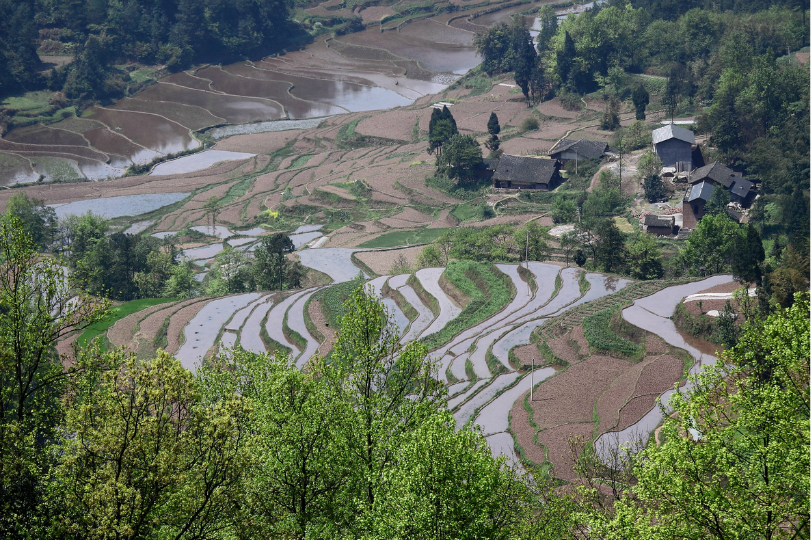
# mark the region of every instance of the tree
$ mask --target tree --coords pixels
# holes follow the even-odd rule
[[[509,27],[503,23],[499,23],[483,30],[478,30],[474,36],[474,46],[478,55],[482,58],[482,69],[485,73],[492,74],[509,71],[512,69],[513,56],[512,47],[512,35]]]
[[[744,233],[735,238],[733,246],[733,252],[731,266],[733,274],[737,279],[748,283],[754,282],[760,285],[762,276],[762,272],[761,267],[765,259],[765,253],[760,235],[755,227],[750,224],[746,224]]]
[[[730,197],[728,192],[720,186],[715,185],[711,195],[710,200],[706,202],[704,209],[705,211],[705,215],[713,215],[726,214],[727,205],[730,203]]]
[[[666,419],[660,435],[661,445],[651,445],[644,450],[635,472],[639,480],[631,494],[616,504],[616,515],[605,528],[595,525],[592,535],[614,538],[800,538],[809,536],[809,438],[808,419],[809,397],[809,298],[805,293],[797,295],[793,306],[752,325],[743,333],[737,346],[724,352],[716,365],[710,365],[696,376],[691,376],[694,385],[689,392],[677,390],[668,401],[675,413]]]
[[[538,52],[542,53],[546,51],[550,48],[550,41],[556,33],[558,28],[558,22],[557,15],[552,7],[548,5],[543,5],[538,12],[539,32],[536,39],[538,46]]]
[[[638,160],[637,168],[642,178],[646,179],[651,176],[657,176],[661,173],[662,167],[662,160],[651,150],[646,150]]]
[[[496,112],[491,112],[487,125],[489,137],[485,144],[488,149],[494,152],[499,150],[500,143],[498,136],[500,132],[500,126]]]
[[[39,250],[44,251],[48,249],[54,241],[56,236],[57,220],[54,208],[45,206],[43,200],[31,198],[24,192],[13,194],[7,203],[6,214],[10,216],[16,216],[20,221],[24,230],[28,233]]]
[[[577,55],[574,41],[568,31],[565,31],[563,48],[556,53],[557,67],[557,73],[563,85],[570,89],[573,84],[573,73],[575,69],[575,63]]]
[[[555,223],[571,223],[575,218],[577,207],[575,200],[571,199],[559,194],[555,198],[552,203],[551,217]]]
[[[514,239],[517,246],[523,248],[523,250],[518,249],[523,259],[526,258],[533,261],[542,261],[549,255],[550,249],[548,245],[544,240],[547,235],[546,229],[539,225],[537,221],[528,222],[522,227],[516,230],[514,234]]]
[[[607,272],[616,272],[624,266],[626,259],[625,240],[625,236],[619,229],[613,220],[604,220],[599,228],[599,232],[595,248],[595,263]]]
[[[241,397],[233,395],[207,401],[202,399],[200,383],[169,354],[159,351],[156,358],[142,362],[117,350],[103,355],[107,370],[86,370],[68,397],[68,409],[60,443],[55,450],[61,458],[50,480],[49,504],[58,511],[49,534],[55,537],[127,538],[188,537],[217,537],[236,495],[230,492],[244,467],[242,448],[246,439],[247,403]],[[93,362],[92,353],[79,363]]]
[[[640,82],[639,84],[632,94],[632,101],[635,108],[636,120],[645,120],[646,117],[645,112],[646,108],[650,101],[650,97],[648,92]]]
[[[666,196],[665,188],[660,176],[656,174],[652,175],[646,175],[644,178],[643,187],[646,199],[652,203],[663,200]]]
[[[368,522],[374,538],[431,539],[463,538],[470,539],[513,538],[527,510],[526,502],[531,496],[525,481],[506,464],[504,455],[494,460],[483,434],[467,427],[457,431],[453,417],[450,412],[439,410],[414,431],[398,450],[396,459],[387,473],[385,483]]]
[[[283,290],[287,260],[286,255],[294,251],[295,247],[292,241],[288,236],[281,233],[276,233],[262,238],[259,247],[255,250],[256,282],[261,289],[271,289],[278,285],[278,290]]]
[[[347,299],[339,333],[332,354],[332,363],[323,370],[331,385],[349,405],[349,410],[344,419],[345,439],[352,462],[356,465],[350,486],[359,507],[358,512],[369,512],[374,508],[376,499],[385,486],[385,471],[394,461],[398,451],[414,431],[435,413],[444,396],[444,386],[435,379],[436,368],[428,356],[426,347],[417,341],[401,346],[396,325],[388,319],[384,305],[368,291],[358,287]]]
[[[685,246],[680,250],[680,256],[688,268],[703,273],[716,274],[722,272],[728,268],[733,256],[734,244],[741,233],[738,225],[725,214],[706,215],[699,221],[697,226],[685,242]]]
[[[515,82],[521,89],[528,107],[531,106],[529,95],[530,82],[537,65],[537,53],[528,29],[523,24],[523,18],[517,17],[510,28],[513,34],[511,46],[514,52],[514,56],[513,67]]]
[[[600,124],[600,129],[613,131],[618,129],[620,127],[619,110],[619,101],[614,97],[607,102]]]
[[[628,270],[631,276],[637,279],[647,280],[658,279],[662,277],[663,273],[661,251],[657,245],[655,239],[650,235],[638,232],[627,246],[627,256]]]
[[[315,356],[310,362],[310,370],[305,372],[291,365],[286,355],[257,354],[238,349],[216,358],[203,372],[203,379],[215,383],[221,379],[227,382],[224,390],[211,385],[213,394],[223,394],[243,397],[251,407],[247,427],[251,435],[246,443],[247,463],[251,465],[246,471],[242,489],[244,517],[237,518],[239,537],[252,538],[304,537],[309,533],[320,531],[329,532],[333,520],[341,514],[339,509],[348,505],[341,493],[347,484],[353,465],[347,454],[343,420],[350,412],[348,405],[321,375],[324,371],[323,360]]]
[[[475,170],[481,166],[482,160],[482,152],[480,146],[473,137],[466,135],[461,135],[457,134],[452,136],[444,146],[444,150],[437,159],[437,166],[438,172],[452,178],[457,178],[461,180],[465,180],[470,178]]]
[[[0,518],[0,529],[8,537],[23,537],[31,534],[42,492],[41,484],[53,457],[45,450],[63,417],[59,399],[74,368],[63,365],[55,349],[56,342],[75,329],[96,322],[103,317],[109,304],[92,299],[73,287],[73,280],[55,260],[39,256],[31,238],[15,216],[4,215],[0,220],[0,343]]]
[[[573,254],[572,253],[579,244],[579,240],[575,231],[565,231],[560,238],[560,246],[564,253],[566,265],[568,267],[570,258]],[[578,265],[582,267],[582,264]]]
[[[445,104],[441,110],[433,108],[431,120],[429,123],[429,153],[436,151],[438,155],[441,155],[443,146],[450,138],[458,133],[457,126],[452,114]]]

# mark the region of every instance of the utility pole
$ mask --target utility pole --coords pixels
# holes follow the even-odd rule
[[[532,359],[531,381],[530,397],[530,401],[533,401],[534,380],[534,356]]]

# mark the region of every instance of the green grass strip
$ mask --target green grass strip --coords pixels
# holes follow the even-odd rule
[[[619,310],[620,306],[614,306],[583,318],[583,324],[585,337],[589,344],[597,350],[616,351],[629,355],[635,355],[639,353],[640,349],[638,345],[616,334],[610,327],[611,321],[613,314]]]
[[[422,229],[403,231],[395,231],[383,234],[375,238],[358,245],[359,248],[384,248],[411,245],[427,244],[432,242],[438,238],[450,228],[442,228],[426,229]]]
[[[77,338],[76,343],[78,347],[83,349],[100,335],[104,333],[117,321],[129,315],[154,305],[177,301],[178,299],[171,298],[158,298],[156,299],[140,299],[128,302],[118,306],[111,308],[107,316],[103,319],[85,328],[81,335]],[[102,344],[102,349],[106,351],[106,347]]]
[[[423,341],[431,350],[446,343],[462,331],[479,323],[503,309],[512,299],[515,294],[514,286],[508,277],[491,264],[468,261],[453,261],[448,264],[443,274],[449,281],[471,300],[461,313],[455,318],[446,324],[442,330],[427,337]]]

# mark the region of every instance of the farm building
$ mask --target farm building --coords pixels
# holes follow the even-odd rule
[[[694,229],[700,219],[704,216],[706,203],[712,198],[712,194],[716,186],[713,182],[701,181],[689,187],[683,199],[683,227],[687,229]]]
[[[499,159],[492,178],[494,188],[530,189],[546,191],[553,189],[560,183],[561,179],[559,172],[561,163],[557,160],[523,156],[504,155]]]
[[[695,138],[693,132],[684,128],[672,124],[668,124],[651,132],[655,154],[660,158],[664,167],[675,167],[677,171],[690,171],[694,168],[693,161],[693,147],[695,144]]]
[[[578,140],[574,140],[562,138],[550,150],[550,157],[561,161],[594,159],[602,157],[608,150],[607,143],[582,139]]]
[[[674,215],[664,215],[648,214],[642,217],[642,227],[644,232],[654,235],[674,235],[677,231]]]
[[[742,176],[723,165],[717,162],[696,169],[690,175],[690,184],[693,185],[703,182],[707,182],[715,185],[720,186],[729,191],[730,201],[740,203],[744,206],[752,192],[753,183],[747,180]]]

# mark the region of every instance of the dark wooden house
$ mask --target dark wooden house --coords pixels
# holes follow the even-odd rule
[[[675,223],[675,216],[671,215],[664,215],[648,214],[642,217],[642,227],[644,232],[654,235],[663,235],[670,236],[678,232]]]
[[[695,144],[695,138],[693,132],[672,124],[669,124],[653,131],[652,135],[654,150],[655,154],[660,158],[664,167],[675,167],[677,171],[691,171],[693,167],[693,147]]]
[[[716,188],[715,184],[705,181],[701,181],[691,186],[687,191],[683,199],[683,223],[682,227],[686,229],[694,229],[699,221],[705,214],[705,205],[711,198],[713,192]]]
[[[554,189],[561,181],[559,172],[561,163],[557,160],[533,157],[506,155],[501,155],[492,178],[494,188],[530,189],[546,191]]]
[[[563,138],[555,144],[550,151],[550,157],[561,161],[593,159],[602,157],[608,150],[608,146],[606,142],[593,141],[584,139],[576,140]]]
[[[753,184],[742,176],[722,164],[716,162],[694,170],[690,175],[690,184],[695,185],[703,182],[707,182],[725,189],[729,191],[730,201],[740,203],[745,206],[749,199],[752,192]]]

